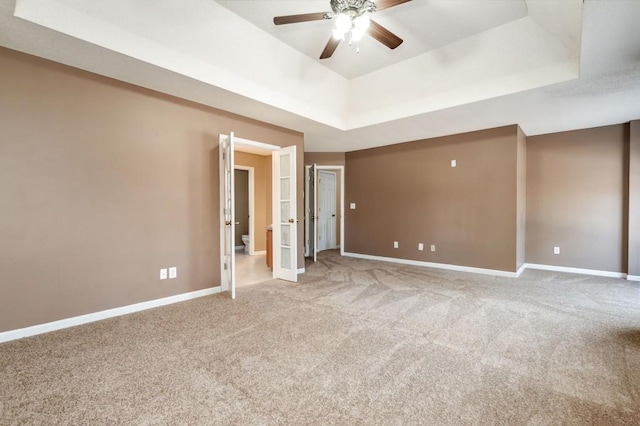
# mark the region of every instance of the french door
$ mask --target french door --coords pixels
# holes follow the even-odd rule
[[[220,197],[220,231],[221,233],[220,245],[221,260],[220,258],[221,276],[221,291],[228,291],[232,299],[235,298],[235,228],[234,165],[234,135],[232,131],[229,135],[220,135],[219,142]]]
[[[285,280],[297,282],[297,221],[296,211],[297,201],[296,160],[296,146],[283,148],[273,147],[272,156],[273,174],[272,191],[273,195],[272,204],[273,236],[272,240],[273,248],[273,277]],[[220,200],[220,245],[221,291],[230,293],[231,298],[235,298],[235,205],[234,182],[234,156],[235,140],[234,133],[227,135],[220,135],[219,140]],[[251,141],[241,140],[240,144],[251,145]],[[256,236],[261,235],[260,231],[255,233]],[[259,145],[265,144],[253,143]]]
[[[296,212],[297,195],[296,168],[296,146],[290,146],[273,152],[273,187],[274,191],[273,214],[273,256],[274,278],[297,282],[297,226],[298,222]]]

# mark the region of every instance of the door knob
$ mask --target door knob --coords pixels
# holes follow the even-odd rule
[[[225,225],[230,226],[231,225],[231,221],[225,221]]]
[[[294,219],[292,218],[291,218],[287,221],[290,223],[294,223]]]

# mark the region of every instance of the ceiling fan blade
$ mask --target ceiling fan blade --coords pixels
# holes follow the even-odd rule
[[[391,49],[394,49],[403,43],[403,40],[396,35],[391,32],[384,27],[372,20],[370,20],[370,25],[368,29],[368,34],[375,39]]]
[[[320,56],[320,59],[325,59],[331,57],[335,51],[339,44],[341,40],[340,39],[336,39],[332,36],[331,36]]]
[[[274,17],[273,20],[275,25],[279,25],[320,20],[329,19],[333,18],[331,14],[327,12],[320,12],[316,13],[312,13],[293,15]]]
[[[412,0],[375,0],[376,6],[376,11],[377,11],[392,7],[405,3]]]

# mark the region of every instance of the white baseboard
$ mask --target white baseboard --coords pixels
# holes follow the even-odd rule
[[[343,256],[358,258],[410,265],[457,271],[464,272],[468,272],[489,275],[508,277],[517,277],[522,271],[513,272],[480,268],[437,263],[420,261],[405,259],[384,257],[355,253],[344,252]]]
[[[578,268],[549,265],[537,264],[525,263],[525,267],[528,269],[533,269],[550,271],[589,275],[617,278],[628,278],[626,273],[597,270]]]
[[[298,274],[302,274],[306,272],[306,270],[303,266],[303,268],[298,268],[297,271]]]
[[[640,281],[640,276],[636,275],[627,275],[626,279],[630,281]]]
[[[264,251],[255,251],[254,250],[253,255],[266,255],[266,250],[262,250]]]
[[[518,270],[516,273],[516,277],[518,277],[523,273],[526,268],[526,263],[524,263]]]
[[[92,313],[19,329],[0,333],[0,343],[45,333],[110,318],[124,315],[158,307],[214,294],[221,292],[221,286],[210,288],[148,301]]]
[[[242,246],[235,246],[235,250],[237,251],[242,250],[244,249],[244,245],[240,245]]]

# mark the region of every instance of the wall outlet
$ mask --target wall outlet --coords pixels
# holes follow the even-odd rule
[[[455,160],[451,160],[451,167],[453,168],[457,167],[457,160],[453,159]]]
[[[556,255],[560,254],[560,247],[556,246],[555,248],[554,246],[554,254],[556,254]]]
[[[167,269],[165,268],[160,270],[160,280],[164,280],[167,279]]]
[[[169,279],[173,279],[177,277],[177,267],[173,267],[169,268]]]
[[[393,246],[394,244],[394,248],[398,248],[399,246],[398,241],[394,241]]]
[[[418,245],[418,249],[419,251],[423,251],[424,250],[424,246],[423,243],[419,243]]]
[[[436,251],[436,247],[433,243],[430,247],[430,249],[433,253],[434,252]]]
[[[350,209],[356,209],[356,203],[352,203],[354,202],[350,203]]]

